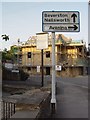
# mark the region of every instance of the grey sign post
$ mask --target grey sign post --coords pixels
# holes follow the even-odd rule
[[[51,102],[52,110],[56,108],[55,105],[56,107],[56,102],[55,89],[56,85],[55,74],[55,32],[79,32],[80,30],[80,15],[78,11],[43,11],[42,14],[42,31],[45,32],[52,32],[52,93]]]

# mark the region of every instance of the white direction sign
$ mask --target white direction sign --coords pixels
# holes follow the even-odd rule
[[[47,32],[79,32],[80,30],[80,15],[78,11],[43,11],[42,14],[42,31]]]

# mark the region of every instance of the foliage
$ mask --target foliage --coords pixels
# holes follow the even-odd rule
[[[9,41],[9,36],[8,36],[5,34],[1,36],[3,40],[7,41],[8,39]]]
[[[29,74],[25,72],[21,69],[20,70],[20,78],[22,81],[27,79],[29,76]]]
[[[24,72],[21,68],[19,72],[19,73],[12,72],[11,70],[7,69],[3,66],[2,67],[2,80],[21,80],[22,81],[27,80],[27,79],[29,76],[29,74]]]
[[[8,51],[5,49],[4,49],[2,53],[2,61],[6,62],[4,61],[8,60],[12,60],[10,61],[15,62],[17,58],[17,57],[14,53],[13,49],[12,49]]]

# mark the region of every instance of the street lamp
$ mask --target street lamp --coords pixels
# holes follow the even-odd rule
[[[88,45],[88,51],[90,57],[90,42]]]
[[[17,53],[17,64],[19,68],[19,47],[20,39],[18,37],[18,42]]]

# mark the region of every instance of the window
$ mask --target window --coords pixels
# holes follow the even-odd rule
[[[28,67],[28,71],[31,71],[31,67]]]
[[[20,60],[22,57],[21,53],[19,56]]]
[[[28,52],[28,58],[31,58],[31,52]]]
[[[79,52],[82,52],[82,48],[79,48]]]
[[[46,51],[46,58],[50,57],[50,51]]]

